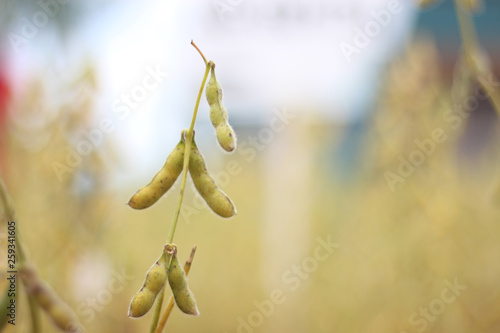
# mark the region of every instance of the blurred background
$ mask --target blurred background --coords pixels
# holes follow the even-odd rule
[[[199,318],[188,317],[175,309],[165,328],[174,332],[500,332],[500,236],[500,174],[498,113],[465,64],[454,0],[435,1],[421,9],[411,0],[224,0],[156,1],[0,0],[0,173],[12,197],[28,255],[45,281],[75,310],[87,332],[146,332],[149,328],[151,313],[137,320],[126,317],[129,303],[165,243],[179,191],[179,183],[148,210],[136,211],[125,205],[133,193],[151,180],[179,139],[180,131],[188,127],[205,67],[191,40],[216,64],[217,77],[224,90],[224,102],[238,137],[239,149],[228,155],[218,148],[203,95],[195,128],[197,142],[216,181],[237,205],[238,216],[225,220],[210,212],[189,181],[175,240],[184,261],[195,243],[198,247],[189,280],[201,313]],[[472,13],[491,88],[500,87],[500,2],[487,0]],[[5,332],[30,332],[28,307],[21,287],[16,328],[8,327]],[[0,247],[1,281],[5,281],[6,246]],[[45,315],[41,315],[43,332],[57,332]],[[1,242],[6,245],[6,227],[2,219]],[[466,12],[467,0],[457,10]]]

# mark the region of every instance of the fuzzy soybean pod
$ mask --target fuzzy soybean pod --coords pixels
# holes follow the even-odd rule
[[[149,207],[159,200],[159,198],[165,194],[173,185],[182,171],[183,165],[185,146],[185,142],[184,135],[181,134],[181,140],[170,154],[161,170],[154,176],[150,183],[137,191],[131,198],[128,203],[129,206],[135,209],[144,209]]]
[[[165,251],[167,259],[167,262],[169,262],[167,272],[169,285],[170,285],[174,298],[175,302],[181,311],[189,315],[199,316],[199,313],[194,296],[187,283],[187,277],[184,270],[177,257],[177,246],[174,244],[170,244],[165,247]]]
[[[135,294],[130,304],[128,316],[133,318],[140,317],[149,312],[157,296],[163,288],[166,283],[167,277],[165,259],[161,257],[148,271],[144,283],[140,290]]]
[[[215,76],[215,64],[210,61],[211,69],[211,76],[207,85],[205,93],[210,109],[210,118],[216,132],[216,136],[219,144],[226,152],[231,152],[236,148],[237,142],[236,135],[233,129],[229,124],[227,112],[222,102],[222,89]]]
[[[220,216],[226,218],[234,216],[236,213],[236,208],[231,200],[217,185],[215,181],[208,171],[203,156],[197,147],[193,137],[189,166],[189,171],[195,187],[201,196],[212,210],[214,212]]]
[[[51,319],[55,326],[57,326],[61,331],[65,332],[78,333],[83,332],[83,328],[79,322],[78,318],[71,308],[64,302],[63,302],[47,283],[41,280],[33,267],[26,265],[19,271],[19,275],[25,285],[27,293],[33,296],[35,300]]]

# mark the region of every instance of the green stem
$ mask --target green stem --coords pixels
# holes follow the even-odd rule
[[[7,220],[11,221],[15,219],[15,214],[10,196],[8,195],[6,187],[2,179],[0,177],[0,202],[6,216]]]
[[[481,85],[485,91],[486,91],[489,97],[491,102],[496,110],[498,115],[500,116],[500,94],[497,90],[493,89],[490,82],[483,76],[478,76],[478,80]],[[495,77],[492,79],[496,81]]]
[[[201,98],[211,66],[206,60],[203,54],[192,40],[191,43],[199,52],[205,62],[206,68],[202,82],[199,91],[194,109],[191,123],[189,128],[185,135],[186,135],[186,143],[185,147],[184,160],[180,190],[180,193],[177,204],[167,238],[166,244],[171,244],[173,240],[181,209],[186,185],[189,162],[193,136],[194,136],[194,127]],[[150,330],[151,333],[155,333],[158,324],[165,292],[163,289],[157,300],[151,325]],[[165,260],[165,251],[162,252],[161,260]]]
[[[203,59],[205,63],[206,65],[207,63],[207,61],[205,57],[201,51],[193,41],[192,39],[191,41],[191,45],[193,45],[199,53]]]
[[[178,200],[176,209],[174,215],[170,228],[166,243],[168,244],[172,243],[176,228],[179,217],[184,195],[186,184],[187,178],[187,174],[189,163],[194,127],[201,98],[205,84],[211,67],[207,62],[205,72],[201,86],[199,92],[195,106],[191,123],[190,127],[186,134],[186,140],[183,169],[180,190],[180,194]]]
[[[4,183],[0,177],[0,204],[3,206],[4,212],[8,221],[16,221],[15,214],[15,211],[13,207],[12,201],[8,193]],[[16,222],[16,230],[15,237],[16,247],[19,265],[22,266],[26,260],[26,257],[21,240],[20,231],[18,227]]]
[[[154,333],[156,332],[160,316],[165,293],[165,288],[164,286],[157,298],[155,308],[151,325],[150,329],[150,333]]]
[[[161,333],[163,330],[171,312],[174,306],[174,299],[173,295],[172,295],[169,300],[166,310],[158,326],[156,333]],[[197,246],[195,244],[192,249],[190,257],[188,259],[185,264],[184,269],[186,275],[188,277],[191,266],[196,250]]]
[[[28,295],[28,304],[30,309],[31,319],[32,328],[32,332],[35,333],[41,332],[40,325],[39,312],[40,312],[36,302],[33,296],[32,295]]]
[[[0,177],[0,203],[3,208],[5,214],[8,222],[12,221],[16,221],[15,215],[15,211],[13,207],[12,201],[8,193],[5,185],[2,179]],[[37,333],[40,331],[39,316],[37,305],[32,295],[28,293],[28,306],[29,306],[33,333]],[[17,271],[24,266],[27,260],[21,239],[20,231],[17,225],[17,221],[16,224],[15,242],[16,246],[18,262]]]
[[[500,116],[500,95],[488,82],[485,76],[488,74],[493,76],[491,69],[487,69],[489,73],[485,73],[483,67],[476,61],[478,61],[477,57],[480,56],[480,50],[476,32],[474,27],[474,23],[470,12],[464,10],[460,8],[459,0],[455,0],[455,8],[457,15],[458,23],[463,42],[463,49],[466,63],[470,70],[473,72],[476,79],[488,95],[493,106]]]
[[[162,290],[160,292],[157,298],[155,303],[155,307],[151,324],[150,329],[150,333],[152,333],[156,332],[156,328],[158,325],[160,315],[164,297],[166,287],[164,286]],[[159,261],[164,261],[166,260],[165,251],[163,251],[162,254],[158,260]],[[168,282],[164,283],[166,285]],[[165,261],[165,265],[167,264]]]
[[[478,42],[477,44],[477,39],[472,18],[469,12],[467,12],[463,9],[460,8],[459,0],[455,0],[455,8],[457,15],[458,23],[462,38],[463,42],[463,47],[464,51],[469,52],[477,50]]]

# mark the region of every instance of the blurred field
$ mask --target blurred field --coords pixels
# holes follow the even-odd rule
[[[197,203],[190,183],[175,241],[179,246],[181,259],[186,260],[194,243],[198,246],[190,275],[190,285],[196,296],[201,317],[192,319],[175,309],[167,325],[167,332],[454,332],[500,332],[500,241],[499,123],[493,115],[478,132],[471,127],[485,109],[492,111],[487,102],[459,123],[446,121],[444,115],[459,101],[470,95],[472,91],[445,80],[432,42],[424,40],[415,43],[398,59],[393,62],[381,81],[380,98],[357,146],[349,148],[357,158],[347,171],[337,166],[344,156],[339,153],[347,129],[324,121],[311,110],[292,110],[299,115],[253,158],[241,153],[233,155],[207,154],[211,171],[215,173],[225,169],[229,161],[236,161],[242,171],[230,177],[225,189],[237,206],[239,215],[229,220],[222,220]],[[31,259],[39,269],[42,277],[74,308],[88,332],[147,332],[152,314],[138,320],[127,319],[128,302],[141,285],[146,271],[159,255],[165,242],[178,193],[179,184],[149,210],[134,211],[124,204],[137,187],[127,183],[118,190],[109,188],[107,180],[120,163],[111,139],[89,156],[62,182],[58,181],[51,166],[52,161],[60,158],[70,134],[91,124],[85,112],[93,113],[90,98],[58,112],[56,118],[38,133],[9,124],[10,130],[1,134],[6,156],[3,176],[11,193],[17,212],[17,220]],[[401,156],[407,160],[418,147],[415,142],[429,139],[437,128],[448,138],[434,145],[434,149],[410,175],[394,185],[393,192],[386,178],[388,171],[397,174]],[[43,99],[43,88],[34,84],[29,94],[15,101],[23,117],[32,118],[33,105],[51,107]],[[21,291],[16,328],[5,332],[29,332],[25,294]],[[339,245],[323,261],[315,257],[319,237]],[[33,153],[19,142],[31,137],[34,141],[46,136],[48,144]],[[261,129],[238,129],[240,143]],[[43,333],[56,331],[43,314]],[[282,291],[279,304],[269,305],[276,289]],[[479,133],[482,140],[471,149],[466,145]],[[457,282],[463,287],[454,294],[449,285]],[[6,256],[2,245],[0,256],[3,267]],[[121,281],[109,286],[115,276],[121,276]],[[420,309],[430,307],[426,316]],[[6,237],[2,226],[2,243]]]

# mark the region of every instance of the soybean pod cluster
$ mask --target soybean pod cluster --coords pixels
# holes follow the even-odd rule
[[[187,130],[182,130],[180,141],[167,158],[166,162],[153,178],[150,183],[140,189],[130,198],[128,205],[135,209],[144,209],[153,205],[172,187],[183,170],[186,144],[186,136]],[[212,211],[221,217],[228,218],[234,216],[237,211],[234,204],[227,194],[222,191],[209,172],[202,154],[196,144],[193,131],[188,170],[196,189]],[[215,131],[218,143],[226,152],[232,152],[236,147],[237,141],[235,132],[229,123],[226,109],[222,103],[222,89],[215,75],[215,64],[209,60],[211,76],[206,86],[205,93],[210,109],[210,118]]]
[[[146,209],[153,205],[173,187],[178,178],[182,174],[181,190],[177,209],[166,244],[161,255],[148,271],[141,287],[133,297],[130,303],[128,313],[129,317],[136,318],[143,316],[153,308],[154,303],[158,299],[153,318],[158,317],[163,297],[158,297],[165,289],[165,285],[169,286],[173,296],[173,301],[183,313],[194,316],[198,316],[199,312],[194,295],[188,285],[187,275],[196,246],[183,269],[177,256],[178,246],[172,243],[173,235],[180,211],[188,172],[197,191],[212,211],[223,218],[229,218],[237,214],[236,207],[228,195],[224,193],[208,170],[205,160],[195,141],[194,124],[204,84],[210,70],[210,77],[204,91],[208,102],[210,119],[215,131],[217,142],[226,152],[233,152],[236,148],[237,141],[235,132],[229,123],[227,111],[222,102],[222,89],[215,75],[215,64],[211,61],[207,62],[202,54],[206,67],[205,75],[198,97],[190,129],[182,130],[179,142],[168,156],[163,166],[155,175],[148,184],[142,187],[129,199],[128,204],[133,209]],[[158,323],[153,322],[152,328]]]
[[[186,274],[177,257],[177,244],[167,244],[164,248],[164,252],[158,260],[148,271],[142,287],[134,296],[130,304],[128,313],[129,317],[136,318],[143,316],[150,311],[156,298],[165,286],[167,281],[174,297],[175,302],[180,310],[188,315],[198,316],[199,312],[196,303],[193,292],[189,288]]]

